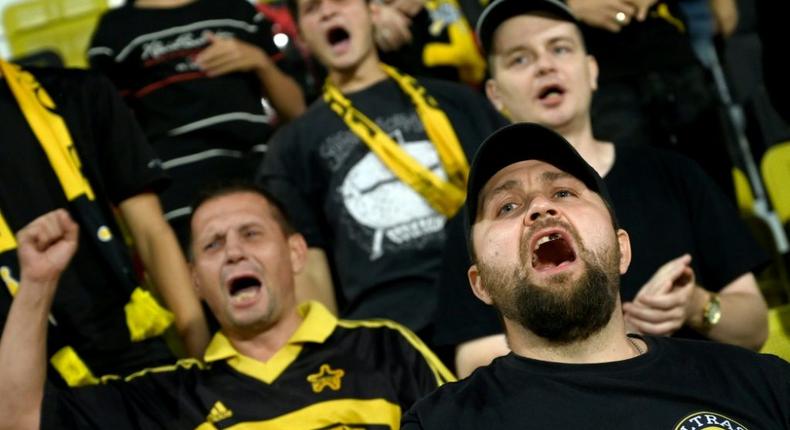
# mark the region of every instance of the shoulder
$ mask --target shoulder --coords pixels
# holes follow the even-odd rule
[[[356,320],[351,320],[339,319],[337,325],[339,334],[347,336],[354,336],[359,339],[363,339],[367,338],[368,341],[381,344],[397,345],[401,348],[420,350],[427,348],[421,340],[410,330],[399,323],[390,320],[382,319]]]
[[[428,93],[441,101],[445,100],[457,103],[475,103],[484,102],[489,103],[483,95],[466,85],[454,82],[439,79],[418,77],[417,81],[427,89]]]
[[[411,409],[410,414],[417,416],[422,420],[428,420],[433,421],[437,418],[446,417],[454,422],[463,410],[479,410],[492,402],[492,398],[498,394],[497,390],[491,389],[496,379],[495,375],[502,364],[503,357],[495,359],[492,364],[478,368],[468,377],[459,381],[449,382],[441,386],[415,404]]]
[[[665,359],[673,360],[684,363],[686,367],[697,367],[729,374],[736,372],[746,378],[761,376],[772,380],[772,375],[783,375],[786,380],[790,375],[790,363],[772,355],[759,353],[737,346],[712,341],[691,339],[645,336],[652,344],[658,346]]]
[[[28,70],[39,82],[58,105],[65,103],[87,103],[89,98],[94,98],[98,95],[115,95],[116,89],[106,76],[96,71],[68,68],[29,68]]]

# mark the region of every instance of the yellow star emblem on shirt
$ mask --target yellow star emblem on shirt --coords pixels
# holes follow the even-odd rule
[[[341,387],[341,379],[345,373],[342,369],[333,370],[328,364],[322,364],[318,372],[307,376],[307,381],[311,383],[314,393],[320,393],[325,388],[329,388],[334,391],[338,391]]]

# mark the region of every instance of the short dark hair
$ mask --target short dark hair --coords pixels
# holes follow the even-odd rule
[[[285,0],[285,4],[287,8],[291,14],[294,21],[297,25],[298,27],[298,23],[300,18],[298,8],[298,0]]]
[[[191,244],[194,238],[191,226],[196,211],[203,205],[209,201],[217,198],[233,194],[242,193],[249,193],[258,195],[267,201],[271,207],[271,215],[280,227],[285,235],[288,236],[298,233],[291,222],[285,207],[267,190],[261,186],[247,181],[231,181],[229,182],[221,182],[210,185],[201,190],[191,206],[191,212],[188,219],[189,231],[189,243],[191,249]]]
[[[291,15],[298,27],[299,20],[301,19],[299,12],[298,3],[299,0],[285,0],[285,4]],[[366,3],[369,3],[370,0],[365,0]]]

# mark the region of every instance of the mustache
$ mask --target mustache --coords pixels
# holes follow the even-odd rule
[[[572,226],[566,222],[555,218],[545,218],[535,222],[524,234],[521,240],[519,248],[519,256],[523,264],[526,264],[531,261],[528,257],[531,251],[532,251],[530,245],[538,232],[547,228],[560,228],[566,231],[570,235],[581,251],[585,249],[584,244],[577,230]]]

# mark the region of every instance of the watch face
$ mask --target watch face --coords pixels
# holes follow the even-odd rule
[[[710,327],[718,323],[721,317],[721,313],[720,304],[719,300],[717,296],[712,296],[709,302],[707,303],[704,314],[704,318],[706,322]]]

